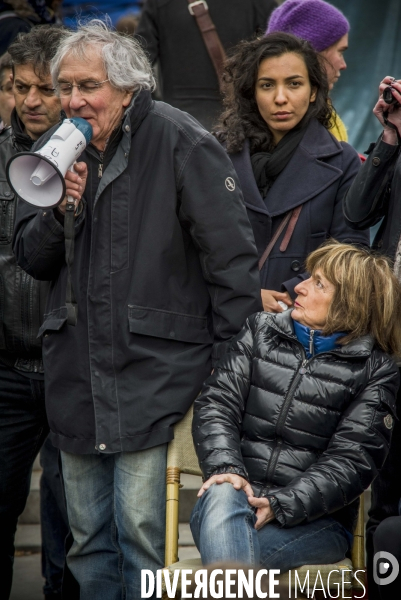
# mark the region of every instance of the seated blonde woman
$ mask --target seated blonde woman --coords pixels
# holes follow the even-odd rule
[[[346,244],[331,243],[309,254],[306,267],[311,277],[295,286],[297,296],[293,309],[277,314],[261,312],[251,317],[207,381],[195,405],[193,428],[194,441],[204,478],[191,519],[191,529],[204,564],[222,561],[234,561],[287,571],[305,564],[332,563],[343,559],[350,548],[360,495],[371,483],[387,456],[395,415],[394,400],[399,383],[396,365],[390,355],[401,352],[401,289],[386,259]]]

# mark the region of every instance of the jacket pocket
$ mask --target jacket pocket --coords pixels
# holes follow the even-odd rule
[[[56,309],[49,313],[44,316],[44,321],[39,329],[37,337],[39,337],[48,332],[50,333],[52,332],[59,331],[67,321],[67,307],[61,307]]]
[[[185,342],[209,344],[213,342],[207,326],[207,318],[172,312],[158,309],[143,307],[129,304],[128,309],[129,329],[131,333],[139,334]]]
[[[10,244],[12,239],[14,222],[15,205],[14,198],[14,194],[6,181],[0,181],[0,244]]]

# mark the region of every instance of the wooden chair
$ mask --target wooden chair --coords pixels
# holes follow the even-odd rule
[[[194,572],[202,567],[201,559],[194,559],[179,561],[178,554],[178,524],[180,479],[181,473],[196,475],[202,475],[194,448],[191,430],[193,411],[192,406],[185,417],[175,425],[174,433],[175,437],[169,444],[167,458],[167,479],[166,524],[165,567],[169,572],[172,581],[175,570],[190,569]],[[346,594],[350,594],[351,588],[357,596],[362,597],[363,587],[355,580],[351,583],[351,571],[364,570],[364,502],[362,494],[360,501],[360,505],[357,524],[354,534],[354,541],[352,549],[352,560],[346,559],[338,563],[329,565],[306,565],[297,569],[299,579],[303,585],[309,571],[310,591],[311,592],[319,570],[324,583],[330,571],[338,571],[330,576],[330,588],[333,593],[338,593],[338,584],[342,583],[342,571],[346,571],[344,575]],[[279,578],[281,583],[288,589],[288,573],[283,573]],[[326,596],[316,593],[315,598],[317,600]],[[294,573],[291,574],[292,589],[294,589]],[[358,577],[364,582],[362,577],[363,573],[359,573]],[[180,582],[177,589],[180,590]]]

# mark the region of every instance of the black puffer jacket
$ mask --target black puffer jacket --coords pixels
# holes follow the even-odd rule
[[[260,313],[252,316],[232,343],[230,351],[219,362],[213,375],[209,377],[195,405],[193,432],[198,457],[205,479],[216,473],[234,472],[250,481],[257,496],[268,496],[278,522],[284,526],[292,526],[330,514],[352,531],[358,503],[349,506],[371,483],[386,458],[392,431],[395,397],[398,386],[398,371],[392,359],[378,348],[370,336],[365,336],[334,351],[319,354],[308,360],[294,333],[290,310],[280,314]]]

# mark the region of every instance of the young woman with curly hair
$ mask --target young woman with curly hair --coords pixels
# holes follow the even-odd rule
[[[240,44],[227,63],[225,75],[225,110],[221,117],[216,136],[225,147],[231,158],[239,178],[260,258],[262,297],[265,310],[279,312],[283,310],[278,301],[291,306],[295,297],[294,287],[309,275],[303,272],[306,256],[330,237],[343,242],[369,245],[368,232],[352,230],[346,223],[342,211],[342,199],[360,168],[360,160],[355,150],[345,142],[338,142],[329,132],[334,111],[328,97],[328,84],[326,75],[318,56],[309,43],[289,34],[273,33],[262,38]]]

